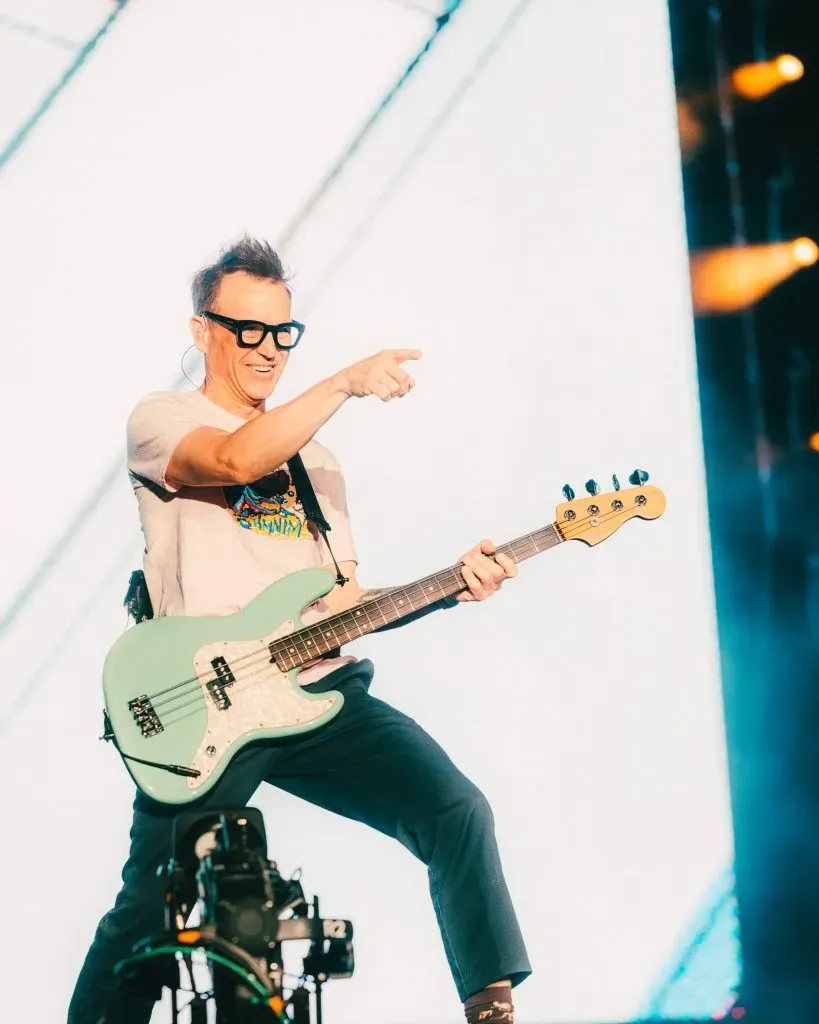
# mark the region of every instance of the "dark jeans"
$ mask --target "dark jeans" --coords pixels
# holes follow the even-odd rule
[[[530,965],[503,875],[494,834],[492,812],[484,796],[454,765],[441,748],[416,722],[368,693],[373,666],[366,660],[338,670],[308,689],[319,691],[338,687],[345,695],[345,705],[335,719],[320,729],[273,744],[248,746],[236,757],[212,791],[193,807],[244,807],[263,780],[345,817],[361,821],[400,841],[428,867],[430,891],[448,959],[461,1001],[498,979],[510,977],[515,985],[530,973]],[[123,871],[123,886],[112,909],[100,923],[76,985],[69,1011],[69,1024],[98,1024],[113,989],[113,968],[140,938],[162,931],[164,880],[156,877],[156,868],[169,859],[172,821],[178,809],[153,802],[139,793],[135,799],[130,855]],[[147,1024],[152,1007],[133,1008],[132,1024]]]

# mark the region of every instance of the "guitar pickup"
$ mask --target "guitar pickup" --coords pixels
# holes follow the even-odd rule
[[[220,656],[211,660],[211,665],[214,671],[215,678],[207,682],[206,686],[210,696],[218,710],[227,710],[232,704],[226,689],[235,683],[235,677],[228,663],[224,657]]]
[[[164,728],[155,710],[151,701],[145,694],[130,701],[128,705],[136,723],[140,729],[143,737],[148,738],[163,732]]]

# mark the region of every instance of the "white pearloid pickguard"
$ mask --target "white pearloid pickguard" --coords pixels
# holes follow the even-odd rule
[[[194,665],[207,708],[208,722],[202,741],[190,765],[201,773],[200,777],[187,779],[190,789],[200,788],[238,740],[260,730],[288,730],[319,718],[334,706],[336,698],[309,700],[294,689],[286,672],[282,672],[270,659],[268,644],[294,631],[294,621],[290,620],[281,624],[276,631],[258,640],[209,643],[198,650],[194,658]],[[217,679],[212,663],[214,658],[224,658],[237,681],[224,689],[232,704],[225,710],[220,710],[208,691],[207,684]]]

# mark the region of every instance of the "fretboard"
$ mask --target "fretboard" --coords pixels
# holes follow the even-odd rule
[[[270,645],[271,657],[280,668],[287,670],[299,667],[353,640],[406,617],[442,599],[453,596],[466,588],[460,563],[403,587],[398,587],[308,627],[303,628]],[[563,539],[553,523],[539,530],[497,547],[497,552],[507,555],[517,563],[558,545]]]

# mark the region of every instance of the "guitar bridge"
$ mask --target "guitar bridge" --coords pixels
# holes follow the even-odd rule
[[[235,683],[235,677],[225,657],[219,656],[210,661],[215,674],[215,679],[207,681],[206,685],[209,695],[219,710],[226,710],[230,707],[232,702],[227,694],[227,688]]]
[[[144,738],[148,738],[163,732],[164,728],[155,710],[151,701],[145,694],[130,701],[128,705],[136,723],[140,729]]]

